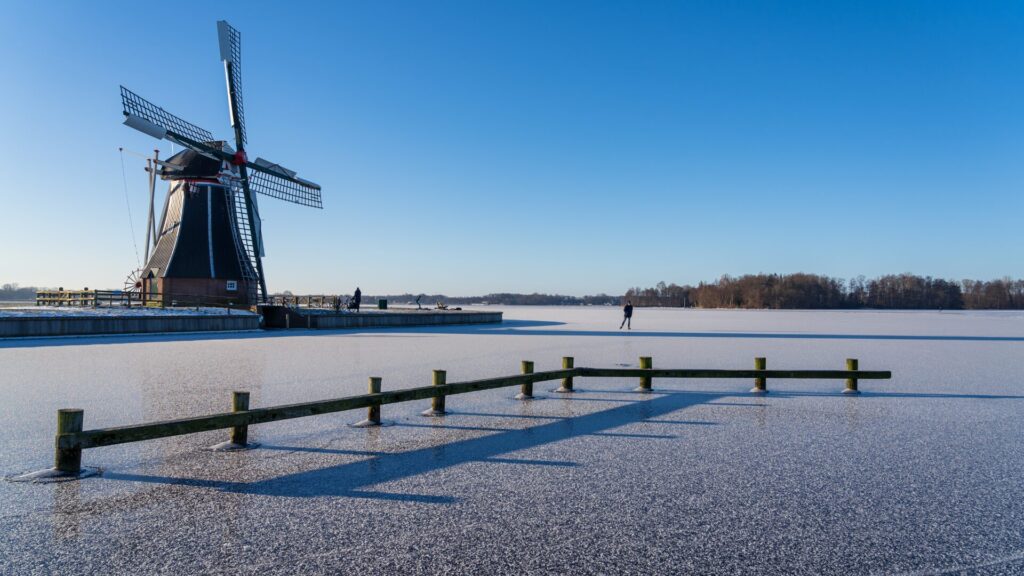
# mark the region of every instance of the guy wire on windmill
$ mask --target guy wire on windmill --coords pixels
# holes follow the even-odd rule
[[[245,149],[247,142],[242,99],[240,33],[225,21],[217,21],[220,55],[225,70],[230,122],[234,132],[234,149],[225,141],[215,139],[210,132],[167,112],[122,86],[121,90],[124,124],[153,137],[180,145],[185,149],[163,161],[157,156],[150,160],[151,195],[157,174],[170,183],[158,227],[153,225],[153,203],[150,199],[150,223],[147,227],[147,258],[133,283],[141,300],[165,305],[221,302],[248,308],[268,299],[262,262],[265,252],[256,193],[304,206],[322,208],[321,186],[298,177],[295,172],[261,158],[250,162]],[[148,249],[151,238],[154,246],[151,254]]]

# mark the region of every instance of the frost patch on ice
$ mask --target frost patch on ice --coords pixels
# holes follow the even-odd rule
[[[217,444],[206,449],[213,452],[235,451],[241,451],[250,450],[259,447],[259,444],[251,442],[246,444],[240,444],[234,443],[229,440]]]
[[[24,483],[52,483],[72,481],[93,476],[97,476],[101,474],[102,470],[98,468],[83,467],[78,473],[72,473],[60,471],[55,468],[50,468],[46,469],[5,478],[6,481]]]
[[[353,428],[362,428],[385,427],[394,425],[394,421],[386,420],[382,420],[378,423],[379,422],[374,422],[368,419],[365,419],[358,422],[347,425]]]

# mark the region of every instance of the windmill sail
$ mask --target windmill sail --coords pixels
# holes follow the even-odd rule
[[[242,91],[240,33],[226,22],[222,20],[217,22],[219,43],[221,60],[225,63],[225,70],[229,91],[228,97],[232,127],[237,129],[239,148],[243,148],[247,142],[244,120],[244,113]]]
[[[259,158],[254,162],[250,162],[246,165],[251,171],[249,175],[249,185],[251,190],[260,194],[301,205],[316,208],[322,208],[321,187],[314,183],[297,177],[294,172]]]
[[[180,118],[159,107],[121,85],[123,113],[126,118],[124,123],[128,126],[154,137],[167,139],[189,148],[205,153],[216,152],[215,148],[208,145],[214,141],[212,133]]]

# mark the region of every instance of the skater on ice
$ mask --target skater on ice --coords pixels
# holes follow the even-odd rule
[[[622,322],[620,325],[620,331],[625,324],[628,330],[631,330],[631,318],[633,310],[633,307],[630,300],[627,300],[627,302],[623,309],[624,316]]]

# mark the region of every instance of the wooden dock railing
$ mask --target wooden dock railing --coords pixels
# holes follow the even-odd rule
[[[86,290],[45,290],[36,292],[36,306],[57,306],[80,307],[96,307],[106,293],[100,294],[101,291],[84,289]]]
[[[245,301],[244,296],[221,296],[202,294],[194,294],[174,293],[174,299],[168,302],[163,293],[137,293],[129,291],[103,290],[44,290],[36,292],[35,306],[43,306],[89,308],[176,307],[180,308],[205,307],[240,308],[253,308],[248,305],[239,303]]]
[[[753,394],[767,394],[767,379],[845,379],[845,394],[858,394],[858,379],[891,379],[891,371],[859,371],[857,359],[847,359],[847,370],[767,370],[765,358],[755,358],[755,370],[723,369],[676,369],[654,368],[651,357],[640,357],[640,368],[599,368],[575,367],[572,356],[562,360],[563,369],[534,372],[532,361],[523,361],[520,375],[447,383],[445,370],[434,370],[433,385],[390,391],[381,391],[381,378],[370,377],[368,394],[263,408],[249,408],[249,392],[233,392],[232,412],[127,426],[89,430],[83,430],[84,414],[80,409],[59,409],[55,447],[55,472],[73,476],[81,474],[82,449],[92,448],[228,428],[232,429],[230,443],[240,449],[247,445],[247,426],[295,418],[368,408],[367,418],[360,425],[379,425],[381,405],[428,399],[432,400],[431,408],[423,413],[427,416],[444,416],[446,397],[471,392],[516,386],[522,387],[516,399],[533,399],[533,383],[560,380],[563,384],[554,392],[569,393],[574,392],[573,379],[579,377],[602,378],[637,377],[639,381],[638,393],[653,392],[652,381],[656,378],[685,379],[726,378],[754,378]]]
[[[276,294],[268,296],[268,304],[298,308],[339,309],[344,305],[344,300],[341,296],[333,295],[302,295]]]

